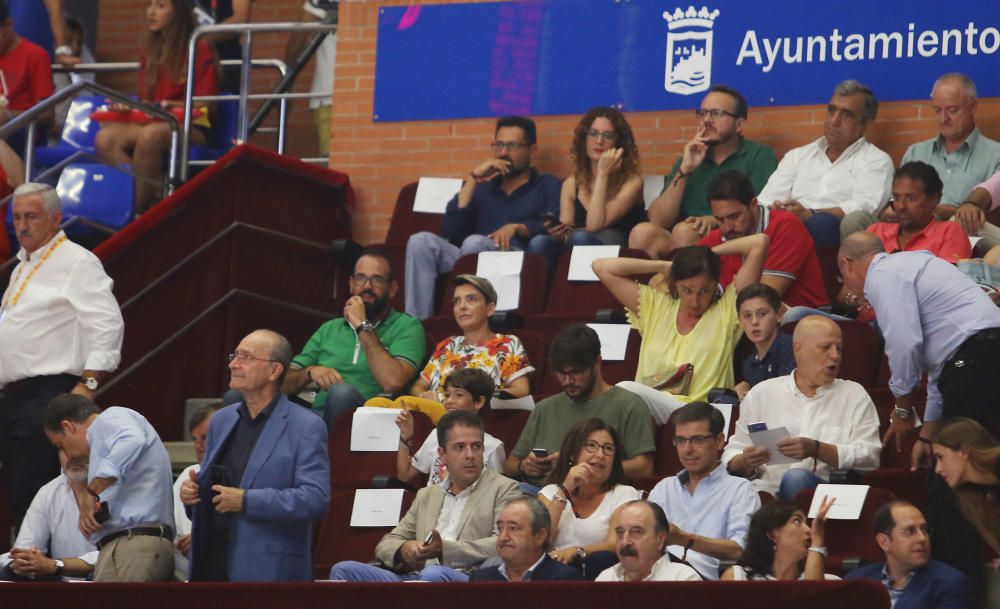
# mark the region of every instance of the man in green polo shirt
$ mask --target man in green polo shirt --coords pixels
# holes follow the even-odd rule
[[[717,225],[707,199],[708,186],[714,177],[727,170],[736,170],[748,176],[756,194],[760,192],[777,166],[777,157],[768,146],[744,139],[742,131],[748,115],[748,108],[745,99],[738,91],[724,85],[717,85],[712,87],[695,113],[698,127],[694,138],[685,145],[683,156],[674,163],[670,174],[665,177],[664,189],[648,209],[648,221],[635,226],[629,235],[629,247],[646,251],[653,258],[664,258],[674,248],[694,245]]]
[[[403,390],[413,378],[423,358],[425,350],[424,330],[420,321],[410,315],[393,310],[389,303],[398,288],[391,261],[380,248],[368,248],[360,255],[350,280],[351,298],[345,303],[344,316],[324,323],[309,340],[301,353],[294,357],[281,389],[285,394],[297,394],[312,383],[319,389],[312,407],[320,413],[331,427],[341,413],[361,406],[367,399],[382,393],[392,394]]]

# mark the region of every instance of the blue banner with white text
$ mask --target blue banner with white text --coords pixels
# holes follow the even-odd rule
[[[1000,6],[996,0],[883,0],[867,3],[822,3],[799,0],[715,0],[693,3],[686,0],[517,0],[508,2],[385,7],[379,11],[374,110],[375,121],[432,120],[521,114],[526,115],[581,114],[594,105],[615,105],[628,112],[695,108],[712,84],[725,84],[741,91],[752,107],[826,103],[838,81],[855,78],[872,88],[880,101],[926,99],[935,79],[945,72],[960,71],[976,80],[980,97],[1000,97]]]

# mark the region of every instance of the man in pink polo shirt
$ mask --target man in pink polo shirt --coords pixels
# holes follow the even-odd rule
[[[901,166],[895,173],[892,186],[892,204],[899,223],[878,222],[869,226],[866,230],[880,237],[886,252],[927,250],[952,263],[971,255],[971,243],[959,223],[939,221],[934,215],[935,208],[941,200],[943,184],[936,170],[930,165],[921,161],[912,161]]]

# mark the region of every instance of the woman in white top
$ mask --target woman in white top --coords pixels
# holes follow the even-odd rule
[[[641,492],[627,484],[618,449],[621,445],[616,430],[601,419],[591,418],[580,421],[570,429],[563,441],[558,458],[545,487],[539,492],[539,498],[549,511],[552,521],[550,537],[552,541],[551,557],[564,563],[579,566],[590,580],[616,562],[614,530],[611,525],[613,516],[621,505],[633,499],[641,499]]]
[[[720,579],[725,580],[838,580],[837,576],[824,573],[825,545],[825,518],[833,500],[825,498],[810,528],[804,513],[796,505],[782,501],[775,501],[760,508],[753,516],[750,523],[746,546],[737,564],[725,572]]]

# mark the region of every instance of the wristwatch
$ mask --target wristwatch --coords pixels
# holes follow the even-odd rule
[[[355,328],[358,333],[365,331],[375,332],[376,326],[370,320],[366,320],[360,324]]]
[[[585,561],[587,557],[587,553],[583,547],[576,547],[576,557],[577,561],[581,564]]]
[[[828,556],[828,552],[825,546],[820,547],[818,546],[812,546],[807,549],[807,551],[817,553],[823,556],[824,558]]]
[[[99,382],[97,378],[93,377],[81,377],[80,381],[88,390],[92,391],[96,391],[99,386]]]
[[[894,408],[894,413],[895,417],[899,419],[904,421],[909,419],[913,414],[912,410],[896,406]]]
[[[63,561],[59,559],[54,559],[55,570],[54,575],[59,577],[62,573],[65,565]]]

